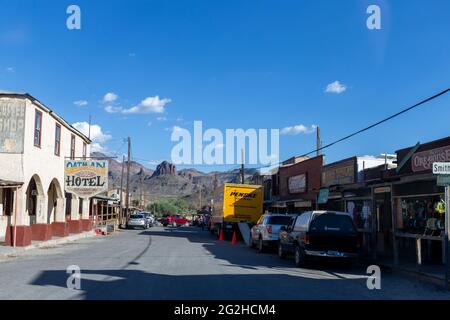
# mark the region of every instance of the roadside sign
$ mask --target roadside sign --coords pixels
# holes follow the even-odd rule
[[[440,186],[450,186],[450,175],[438,175],[437,178],[437,185]]]
[[[93,159],[89,160],[65,160],[65,186],[64,188],[66,192],[72,193],[82,198],[89,198],[106,191],[108,191],[108,160],[96,160]]]
[[[444,175],[450,175],[450,162],[434,162],[433,165],[433,174]]]

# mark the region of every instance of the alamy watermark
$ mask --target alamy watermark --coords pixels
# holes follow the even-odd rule
[[[367,9],[366,11],[370,16],[367,18],[366,23],[368,29],[371,30],[380,30],[381,28],[381,10],[380,6],[376,5],[370,5]]]
[[[66,272],[69,276],[66,282],[66,285],[69,290],[81,290],[81,270],[79,266],[75,265],[71,265],[67,267]]]
[[[197,165],[232,165],[241,163],[241,156],[242,150],[246,150],[246,159],[244,162],[251,165],[273,165],[279,163],[279,129],[226,129],[224,134],[220,129],[212,128],[203,131],[203,121],[194,121],[193,135],[188,129],[177,127],[172,128],[171,142],[178,142],[172,149],[171,156],[171,160],[174,164]]]
[[[369,265],[366,272],[369,276],[367,279],[366,284],[368,289],[371,290],[381,290],[381,270],[379,266],[375,265]]]
[[[79,6],[77,5],[71,5],[67,7],[66,13],[69,15],[66,21],[66,25],[69,30],[80,30],[81,28],[81,10]]]

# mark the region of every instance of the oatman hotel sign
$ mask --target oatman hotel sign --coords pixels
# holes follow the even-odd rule
[[[65,160],[65,191],[72,193],[82,198],[88,198],[104,192],[108,191],[108,160],[78,160],[80,161]]]

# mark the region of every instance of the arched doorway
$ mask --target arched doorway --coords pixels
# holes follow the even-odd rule
[[[47,223],[49,224],[54,222],[57,221],[57,214],[59,214],[60,206],[58,206],[58,200],[62,201],[63,197],[63,196],[60,185],[57,179],[53,179],[49,186],[47,193],[48,204],[47,209]]]
[[[34,175],[30,180],[27,188],[26,195],[26,211],[29,217],[30,225],[38,223],[38,217],[42,214],[41,210],[42,206],[41,202],[44,195],[41,180],[38,175]]]

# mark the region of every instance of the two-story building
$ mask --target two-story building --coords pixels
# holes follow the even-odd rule
[[[90,139],[73,127],[49,108],[32,96],[28,94],[0,92],[0,181],[9,181],[10,188],[2,188],[0,202],[0,237],[5,239],[6,244],[10,245],[25,246],[31,244],[31,240],[48,240],[54,236],[61,237],[74,233],[80,233],[91,228],[91,221],[89,217],[89,199],[82,199],[64,192],[64,167],[65,159],[86,158],[90,156]]]

